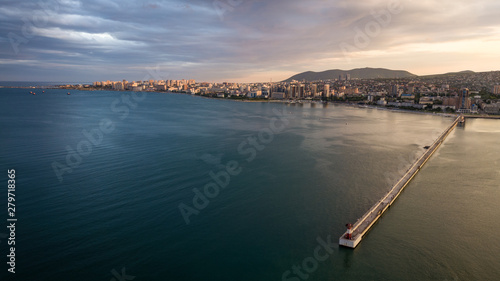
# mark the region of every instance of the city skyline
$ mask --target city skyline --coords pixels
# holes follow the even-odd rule
[[[479,72],[498,70],[496,63],[500,57],[500,39],[496,38],[500,27],[500,19],[496,16],[500,3],[493,1],[442,1],[437,4],[431,1],[372,1],[363,4],[346,1],[263,1],[227,0],[205,1],[192,0],[155,2],[51,0],[47,1],[5,1],[0,12],[2,46],[0,50],[0,66],[3,80],[24,81],[95,81],[104,78],[111,80],[135,80],[147,74],[148,69],[156,69],[168,79],[181,79],[187,77],[200,81],[227,82],[253,82],[280,81],[300,72],[375,67],[406,70],[417,75],[425,75],[468,70]]]

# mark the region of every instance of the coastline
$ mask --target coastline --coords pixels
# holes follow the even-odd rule
[[[455,113],[433,112],[414,110],[403,109],[390,107],[370,105],[364,105],[355,103],[330,101],[312,100],[284,100],[262,99],[248,99],[250,98],[240,99],[222,98],[198,95],[194,95],[189,93],[181,92],[157,91],[143,91],[148,93],[169,94],[176,94],[194,96],[208,99],[252,103],[276,103],[291,104],[291,101],[295,101],[302,105],[304,104],[319,103],[328,105],[353,107],[354,108],[364,108],[380,110],[385,110],[394,112],[418,114],[430,115],[454,118],[461,114]],[[76,89],[72,88],[62,88],[53,86],[0,86],[0,88],[17,89],[43,89],[70,90],[87,91],[91,92],[96,91],[125,92],[136,92],[131,90],[96,89],[94,88],[80,88]],[[500,116],[496,115],[476,114],[478,115],[464,114],[464,118],[477,118],[496,119],[500,119]]]

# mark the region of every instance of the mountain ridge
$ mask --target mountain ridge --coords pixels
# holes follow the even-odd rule
[[[290,82],[293,80],[301,81],[305,80],[311,82],[311,81],[324,80],[337,79],[340,75],[345,80],[347,73],[351,79],[365,79],[388,78],[403,78],[418,77],[416,75],[404,70],[393,70],[382,68],[374,68],[366,67],[364,68],[358,68],[350,70],[333,69],[319,72],[309,71],[304,72],[294,75],[287,79],[282,82]]]
[[[440,74],[438,74],[424,75],[418,77],[427,78],[443,77],[450,76],[459,75],[476,74],[476,72],[469,70],[463,70],[465,71],[451,72]]]

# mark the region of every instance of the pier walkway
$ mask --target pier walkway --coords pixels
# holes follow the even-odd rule
[[[361,241],[364,236],[383,214],[394,202],[402,191],[420,170],[446,138],[455,128],[458,124],[465,121],[464,116],[460,115],[436,140],[425,152],[421,157],[417,159],[413,165],[409,169],[384,197],[377,202],[354,224],[339,238],[339,244],[346,247],[355,248]]]

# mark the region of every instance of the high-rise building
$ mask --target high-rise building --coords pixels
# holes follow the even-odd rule
[[[396,84],[392,86],[391,93],[392,96],[397,97],[399,94],[399,85]]]
[[[346,74],[346,81],[349,81],[351,77],[350,74]]]
[[[295,85],[291,85],[290,88],[290,97],[293,98],[297,98],[297,86]]]
[[[298,94],[299,98],[299,99],[303,99],[305,95],[305,85],[303,84],[299,84],[298,88],[299,96]]]
[[[323,97],[329,98],[330,96],[330,86],[329,84],[325,84],[324,86]]]
[[[462,112],[466,112],[469,110],[470,110],[471,103],[469,97],[469,89],[465,88],[464,88],[460,91],[459,98],[459,110]]]
[[[313,98],[316,97],[317,93],[317,85],[315,84],[314,83],[311,87],[311,95]]]

